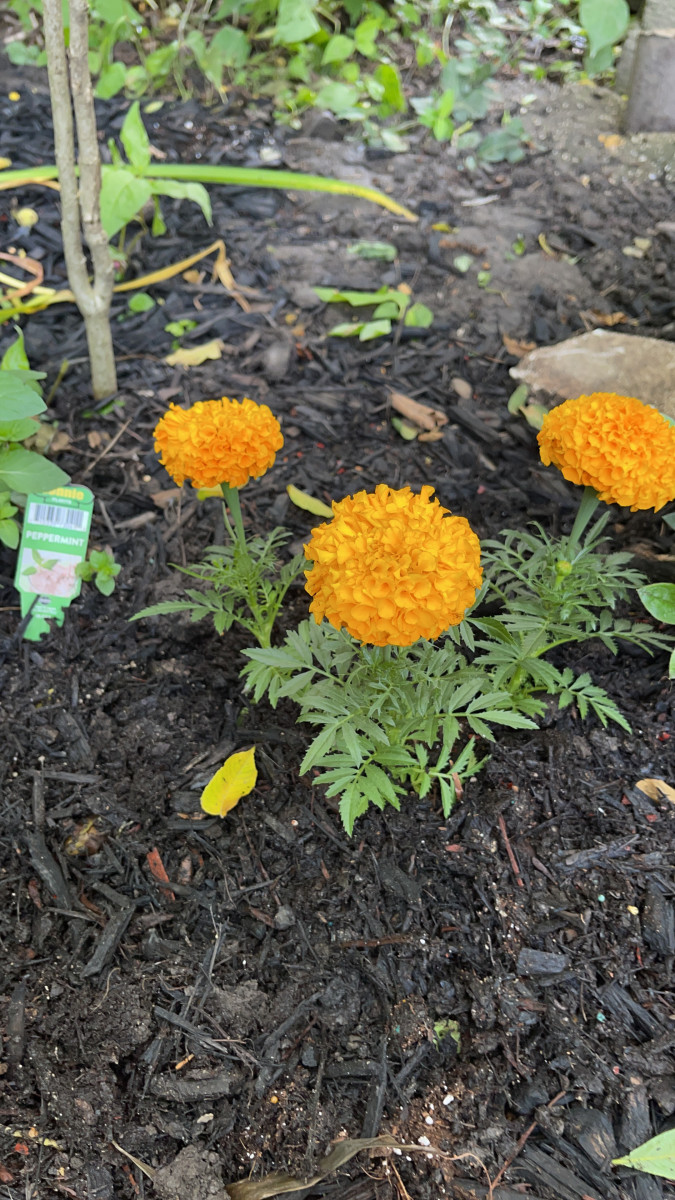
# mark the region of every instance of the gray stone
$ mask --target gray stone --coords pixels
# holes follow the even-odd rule
[[[657,408],[667,416],[675,418],[675,344],[664,340],[599,330],[594,330],[549,347],[542,347],[524,356],[510,372],[513,378],[528,385],[535,391],[541,391],[561,400],[595,392],[606,392],[635,397]]]
[[[567,967],[569,960],[565,954],[541,951],[524,947],[519,954],[517,962],[517,973],[522,976],[544,975],[561,973]]]
[[[277,911],[274,918],[274,924],[277,930],[285,930],[294,926],[296,919],[292,909],[286,906],[281,906]]]

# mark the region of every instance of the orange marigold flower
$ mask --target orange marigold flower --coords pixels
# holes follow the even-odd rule
[[[273,465],[277,451],[284,445],[279,423],[267,405],[258,404],[248,398],[239,401],[223,398],[219,400],[199,401],[186,411],[173,403],[154,429],[155,449],[168,472],[180,487],[187,477],[195,488],[214,487],[224,483],[235,489],[244,486],[251,476],[259,477]]]
[[[363,644],[409,646],[421,638],[435,639],[450,626],[459,624],[473,602],[482,578],[479,540],[465,518],[453,516],[436,499],[430,501],[434,488],[425,485],[418,496],[408,487],[396,490],[380,483],[372,494],[362,491],[333,504],[333,519],[313,530],[311,540],[304,548],[307,559],[315,564],[306,573],[306,590],[314,597],[310,609],[319,624],[324,616],[337,630],[343,627]]]
[[[594,488],[600,500],[630,507],[631,511],[653,508],[657,510],[675,497],[675,428],[657,409],[634,398],[605,393],[594,393],[565,401],[545,415],[538,439],[542,463],[556,465],[568,481]]]

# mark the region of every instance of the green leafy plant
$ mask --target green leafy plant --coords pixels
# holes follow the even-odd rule
[[[220,494],[224,500],[222,513],[229,544],[209,548],[200,563],[176,568],[202,586],[187,589],[184,599],[160,602],[137,613],[132,620],[182,612],[189,612],[192,622],[210,616],[219,635],[228,630],[236,623],[248,631],[263,648],[270,645],[275,620],[284,598],[305,563],[302,554],[281,566],[278,552],[291,535],[283,528],[275,528],[267,537],[247,536],[244,526],[239,491],[252,476],[259,477],[274,464],[276,452],[283,444],[280,425],[268,407],[246,399],[240,402],[226,399],[200,402],[187,411],[172,405],[154,430],[163,463],[178,485],[190,477],[201,499]],[[219,477],[224,481],[218,486],[213,481]]]
[[[340,811],[345,829],[351,835],[355,821],[372,803],[382,810],[389,803],[397,809],[409,788],[422,798],[435,788],[448,815],[462,786],[487,760],[476,758],[475,737],[494,742],[494,725],[521,729],[534,728],[534,721],[517,710],[507,689],[492,688],[485,672],[472,668],[451,643],[438,645],[422,640],[409,648],[365,646],[346,633],[306,620],[287,635],[281,647],[244,651],[251,662],[241,672],[255,703],[266,693],[273,708],[286,696],[300,706],[298,721],[311,724],[317,731],[300,765],[300,773],[315,771],[314,784],[326,784],[328,796],[340,796]]]
[[[174,566],[183,574],[195,580],[201,586],[186,589],[185,599],[160,602],[142,610],[131,619],[137,619],[183,612],[188,613],[193,623],[210,616],[218,634],[224,633],[236,623],[246,630],[263,646],[270,646],[273,626],[287,592],[304,566],[304,558],[299,554],[280,567],[280,551],[291,534],[279,527],[266,537],[247,538],[235,519],[231,525],[225,509],[224,517],[231,544],[211,547],[205,554],[202,562],[188,567]]]
[[[375,292],[353,291],[342,291],[332,288],[313,288],[320,299],[326,303],[345,303],[354,308],[375,307],[370,319],[364,321],[341,323],[333,327],[329,332],[329,336],[346,337],[357,336],[360,341],[371,340],[376,337],[391,334],[393,322],[402,321],[406,327],[427,328],[432,324],[434,317],[433,312],[425,305],[419,302],[413,303],[409,292],[384,286]]]
[[[466,623],[476,637],[474,664],[489,671],[495,686],[507,689],[524,710],[542,716],[545,707],[538,694],[556,695],[561,709],[575,702],[582,718],[592,711],[605,726],[610,719],[628,731],[630,727],[612,699],[584,673],[576,677],[570,667],[555,667],[546,656],[562,645],[598,640],[616,655],[619,642],[625,641],[648,651],[669,649],[670,640],[646,623],[615,616],[615,607],[645,583],[644,575],[628,566],[632,556],[626,553],[607,553],[603,548],[609,512],[604,513],[581,541],[575,530],[568,538],[551,539],[539,525],[533,526],[533,533],[505,530],[499,539],[482,541],[487,579],[483,600],[500,602],[499,617],[470,617]]]
[[[19,527],[14,517],[26,494],[33,492],[39,493],[51,490],[68,482],[70,478],[61,469],[36,451],[28,449],[22,444],[34,436],[39,426],[38,415],[46,410],[38,381],[44,377],[44,373],[31,371],[25,351],[23,334],[18,330],[17,340],[8,348],[0,362],[0,541],[12,548],[17,548],[19,540]]]
[[[628,28],[630,17],[630,11],[627,0],[579,0],[579,19],[587,37],[588,47],[584,63],[586,71],[592,75],[603,73],[612,67],[614,62],[613,48],[624,36]]]
[[[638,596],[648,613],[662,624],[675,625],[675,584],[663,583],[647,584],[638,588]],[[669,664],[669,678],[675,678],[675,650],[672,651]]]
[[[96,588],[103,596],[109,596],[114,592],[116,578],[121,570],[121,564],[116,562],[112,551],[108,549],[100,550],[90,550],[88,558],[85,562],[77,564],[75,568],[75,574],[84,581],[93,581]]]

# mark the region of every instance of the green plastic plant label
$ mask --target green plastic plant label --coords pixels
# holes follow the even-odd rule
[[[76,575],[76,568],[86,557],[94,500],[92,492],[87,487],[68,485],[43,494],[30,494],[27,499],[14,585],[20,593],[22,618],[29,617],[22,637],[37,642],[49,629],[48,620],[54,620],[58,626],[63,624],[65,611],[75,597],[80,594],[82,580]]]

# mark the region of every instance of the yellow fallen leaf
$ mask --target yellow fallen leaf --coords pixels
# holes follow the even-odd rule
[[[15,211],[14,218],[21,227],[29,228],[35,225],[39,219],[38,213],[33,208],[25,207]]]
[[[654,801],[664,798],[669,800],[675,804],[675,789],[661,779],[648,778],[637,781],[636,787],[644,793],[650,799]]]
[[[8,158],[4,157],[0,157],[0,170],[6,169],[12,165],[12,160]]]
[[[598,139],[611,153],[621,147],[624,143],[625,139],[621,136],[617,134],[599,134]]]
[[[249,794],[255,786],[257,778],[257,769],[255,763],[255,746],[250,749],[232,754],[214,775],[202,792],[200,803],[203,810],[211,815],[224,816],[234,807],[242,797]]]
[[[218,339],[212,339],[211,341],[189,348],[182,347],[166,357],[165,361],[170,365],[181,365],[185,367],[196,366],[208,360],[216,360],[222,357],[222,342]]]
[[[320,500],[302,491],[290,483],[286,490],[290,499],[296,506],[317,516],[322,516],[332,520],[333,514],[333,510]]]
[[[556,257],[556,253],[551,247],[548,242],[544,233],[540,233],[537,240],[539,244],[542,249],[548,256],[552,257]]]

